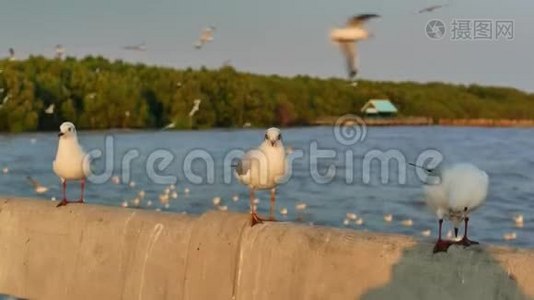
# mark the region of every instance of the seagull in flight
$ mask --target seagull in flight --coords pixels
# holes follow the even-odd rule
[[[193,117],[198,110],[199,110],[199,106],[201,102],[201,99],[195,99],[194,101],[194,105],[192,109],[189,113],[189,117]]]
[[[359,41],[368,39],[372,34],[363,26],[369,19],[380,17],[376,14],[361,14],[352,17],[348,20],[345,27],[333,29],[330,33],[330,38],[334,43],[338,44],[346,60],[347,68],[349,79],[353,79],[357,74],[357,56],[356,43]]]
[[[54,112],[55,106],[54,104],[50,104],[45,110],[45,113],[48,114],[53,114]]]
[[[9,61],[14,61],[16,60],[15,51],[13,48],[9,48]]]
[[[61,44],[57,44],[55,48],[55,58],[60,60],[63,59],[65,53],[65,49]]]
[[[34,189],[35,193],[40,194],[46,193],[48,191],[48,187],[45,186],[41,184],[41,183],[30,176],[27,176],[28,181],[31,183]]]
[[[436,10],[440,9],[446,6],[447,5],[443,4],[441,5],[434,5],[426,7],[418,11],[419,14],[423,13],[432,12]]]
[[[0,104],[0,109],[3,108],[3,107],[9,100],[11,96],[10,94],[9,94],[5,96]]]
[[[129,45],[122,47],[125,50],[137,51],[142,52],[146,51],[147,49],[145,45],[145,42],[142,43],[134,45]]]
[[[203,30],[199,38],[195,43],[194,45],[196,49],[201,49],[204,45],[213,40],[213,35],[216,28],[213,26],[209,26]]]

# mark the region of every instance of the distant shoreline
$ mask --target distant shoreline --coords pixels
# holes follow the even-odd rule
[[[364,118],[350,122],[351,121],[342,123],[349,126],[352,124],[364,121],[365,126],[441,126],[464,127],[492,127],[515,128],[529,128],[534,127],[534,119],[500,119],[478,118],[467,118],[463,119],[451,118],[440,118],[418,117],[395,117],[393,118]],[[311,125],[328,126],[334,126],[339,118],[340,117],[327,117],[318,119]]]
[[[443,118],[411,117],[397,117],[393,118],[365,118],[350,120],[340,123],[345,126],[351,126],[355,124],[362,124],[362,121],[366,126],[373,127],[393,127],[412,126],[416,127],[431,126],[458,127],[505,128],[534,128],[534,119],[491,119],[485,118],[465,119]],[[162,132],[181,132],[188,131],[193,132],[198,131],[221,130],[240,130],[245,129],[258,130],[264,127],[253,127],[223,127],[197,128],[185,129],[181,128],[166,130],[151,127],[143,128],[119,128],[97,129],[79,129],[86,133],[95,132],[93,133],[104,132],[126,132],[133,133],[141,131]],[[338,121],[342,117],[322,117],[309,124],[302,124],[291,126],[280,127],[282,128],[301,128],[319,126],[335,126]],[[25,131],[16,133],[4,131],[0,131],[0,135],[12,135],[38,133],[55,132],[55,130],[41,130],[37,131]]]

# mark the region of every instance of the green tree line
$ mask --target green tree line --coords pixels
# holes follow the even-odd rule
[[[258,75],[237,71],[228,65],[219,69],[177,69],[126,63],[120,60],[110,61],[102,57],[70,58],[63,60],[35,56],[23,61],[0,60],[0,131],[16,132],[40,130],[55,130],[62,121],[69,120],[82,129],[132,128],[159,128],[171,123],[177,128],[241,127],[248,122],[257,127],[303,125],[312,124],[317,118],[358,112],[367,100],[374,98],[388,98],[399,108],[400,116],[421,116],[437,118],[495,118],[534,119],[534,95],[513,88],[433,83],[359,81],[357,88],[344,80],[335,78],[323,79],[306,76],[284,77],[273,75]],[[195,99],[201,99],[200,109],[193,117],[189,117]],[[49,109],[51,105],[55,106],[53,112]]]

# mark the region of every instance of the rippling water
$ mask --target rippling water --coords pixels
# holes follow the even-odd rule
[[[408,161],[414,161],[424,150],[433,149],[440,151],[448,162],[472,162],[487,172],[490,177],[490,192],[486,204],[472,214],[471,237],[484,243],[501,244],[534,248],[534,129],[426,127],[370,127],[364,140],[348,147],[337,141],[331,127],[288,128],[283,131],[285,145],[293,148],[295,156],[301,149],[305,157],[296,159],[293,164],[293,174],[288,182],[278,189],[277,208],[286,207],[289,212],[286,220],[295,220],[297,216],[295,205],[302,202],[307,204],[306,212],[302,216],[305,222],[344,228],[343,221],[347,212],[354,212],[363,218],[364,225],[349,224],[356,230],[364,230],[401,233],[420,236],[422,230],[431,229],[433,237],[436,233],[436,218],[423,204],[421,184],[412,168],[407,168],[407,183],[399,184],[397,167],[392,168],[390,182],[382,184],[377,174],[380,168],[378,163],[372,164],[370,183],[363,183],[363,158],[372,150],[399,150]],[[109,180],[102,184],[88,184],[86,202],[118,206],[124,201],[132,201],[141,189],[147,192],[141,208],[198,214],[214,208],[211,198],[219,196],[229,210],[248,212],[248,190],[234,179],[228,184],[224,183],[223,164],[225,155],[232,149],[247,149],[256,146],[263,138],[263,130],[209,130],[200,131],[159,132],[155,131],[107,132],[80,132],[80,140],[86,150],[104,149],[106,137],[111,136],[114,142],[114,175],[121,175],[121,161],[128,150],[137,150],[139,155],[131,164],[131,180],[137,184],[133,188],[125,184],[116,185]],[[52,197],[61,198],[58,180],[51,170],[51,163],[55,155],[57,136],[52,132],[15,135],[0,135],[0,168],[9,167],[8,174],[0,174],[0,195],[32,196],[49,201]],[[162,208],[157,198],[168,185],[154,184],[146,174],[146,159],[156,150],[170,150],[174,157],[172,164],[159,175],[177,175],[178,200],[171,200],[169,208]],[[189,171],[184,171],[183,165],[186,155],[195,150],[204,150],[213,157],[215,168],[214,184],[196,184],[188,180]],[[310,145],[315,142],[322,149],[334,150],[338,158],[319,160],[316,165],[310,162]],[[330,164],[336,165],[336,175],[331,182],[323,184],[316,182],[310,174],[310,166],[317,167],[319,173],[324,175]],[[26,179],[28,173],[51,189],[46,194],[36,195]],[[262,200],[259,205],[260,214],[267,215],[269,192],[260,192],[256,195]],[[524,215],[526,225],[522,228],[515,228],[512,217],[520,213]],[[198,160],[193,163],[193,171],[206,179],[204,165]],[[78,184],[70,183],[69,198],[77,199],[79,191]],[[518,239],[504,242],[503,234],[516,231]],[[104,159],[95,161],[95,170],[104,170]],[[413,219],[413,227],[401,226],[401,220]],[[393,213],[393,223],[385,223],[383,215]],[[353,167],[348,169],[346,156],[353,158]],[[352,183],[347,183],[346,174],[353,174]],[[236,194],[241,199],[235,203],[232,199]],[[183,191],[186,187],[191,191],[187,197]],[[146,208],[148,199],[154,204]]]

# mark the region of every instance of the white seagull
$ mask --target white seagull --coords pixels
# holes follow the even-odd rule
[[[380,17],[376,14],[362,14],[349,18],[345,27],[333,29],[330,33],[330,37],[332,41],[338,44],[346,59],[346,61],[349,79],[353,79],[356,75],[358,71],[357,66],[357,57],[356,42],[363,40],[368,39],[371,35],[364,26],[365,22],[370,19]]]
[[[270,128],[265,132],[264,141],[260,144],[258,148],[250,150],[240,159],[235,167],[235,174],[238,180],[249,187],[250,193],[250,203],[251,225],[252,226],[263,221],[257,214],[254,203],[255,195],[255,191],[261,189],[270,189],[271,194],[270,201],[270,220],[274,221],[274,213],[276,186],[285,175],[286,165],[286,157],[280,130],[277,128]]]
[[[54,104],[50,104],[45,110],[45,113],[48,114],[54,114],[55,105]]]
[[[74,124],[70,122],[64,122],[60,127],[60,131],[58,135],[59,140],[56,157],[53,163],[53,169],[55,173],[61,180],[63,193],[63,200],[57,205],[58,207],[70,203],[84,203],[85,178],[90,174],[90,162],[89,157],[83,150],[78,142],[76,130]],[[66,195],[67,181],[71,180],[81,181],[81,198],[77,201],[68,201]]]
[[[434,169],[424,169],[430,176],[424,187],[425,199],[427,204],[436,214],[439,220],[439,224],[438,239],[434,248],[434,252],[447,251],[448,247],[454,243],[469,246],[478,242],[470,240],[467,235],[469,214],[483,204],[487,196],[489,183],[489,178],[487,174],[472,164],[466,163],[459,163],[443,169],[438,168]],[[454,226],[454,234],[457,238],[459,225],[463,220],[465,229],[463,238],[457,242],[442,240],[441,234],[443,221],[444,217],[450,219]]]
[[[199,105],[201,104],[201,99],[195,99],[194,101],[194,105],[192,109],[189,113],[189,117],[193,117],[199,109]]]
[[[203,30],[198,40],[194,45],[196,49],[200,49],[207,43],[213,40],[213,35],[216,28],[213,26],[209,26]]]
[[[57,44],[55,48],[55,58],[61,60],[62,60],[65,54],[65,49],[61,44]]]

